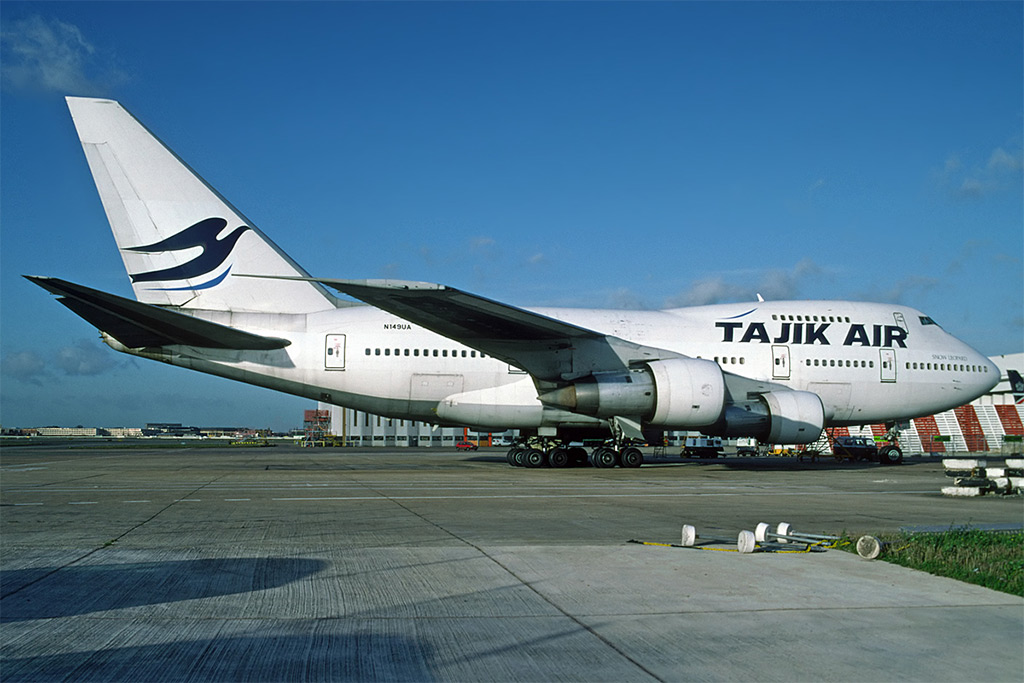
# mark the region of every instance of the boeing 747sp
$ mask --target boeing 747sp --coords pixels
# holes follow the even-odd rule
[[[843,301],[764,301],[650,311],[516,307],[443,285],[423,282],[313,278],[114,100],[66,98],[135,295],[136,301],[55,278],[28,276],[100,331],[104,341],[117,351],[383,416],[488,431],[519,429],[524,438],[515,447],[527,464],[561,466],[586,454],[566,448],[570,439],[596,433],[612,437],[590,455],[595,466],[640,466],[642,453],[631,445],[647,429],[700,431],[709,435],[756,438],[769,443],[804,444],[815,442],[825,427],[899,421],[952,409],[985,393],[999,381],[999,371],[986,357],[951,335],[923,313],[904,306]],[[889,447],[885,459],[902,460],[898,447]],[[365,303],[339,300],[332,289]]]

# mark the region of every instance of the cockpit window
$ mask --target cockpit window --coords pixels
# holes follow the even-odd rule
[[[926,316],[920,316],[920,322],[922,326],[929,325],[938,325],[930,317]]]

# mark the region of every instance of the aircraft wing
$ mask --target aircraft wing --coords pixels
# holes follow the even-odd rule
[[[156,306],[121,297],[55,278],[32,276],[24,276],[29,280],[59,297],[61,303],[102,331],[110,335],[129,348],[181,345],[209,348],[246,350],[269,350],[283,348],[290,344],[287,340],[260,336]]]
[[[670,351],[644,346],[533,312],[439,284],[393,280],[362,280],[316,279],[320,283],[529,372],[535,379],[559,383],[599,371],[617,370],[641,362],[680,356]]]

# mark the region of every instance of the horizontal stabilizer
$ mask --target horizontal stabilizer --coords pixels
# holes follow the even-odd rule
[[[270,350],[283,348],[290,344],[287,340],[260,336],[215,323],[54,278],[34,276],[24,276],[29,280],[60,297],[59,301],[85,320],[129,348],[135,348],[180,345],[208,348],[246,350]]]

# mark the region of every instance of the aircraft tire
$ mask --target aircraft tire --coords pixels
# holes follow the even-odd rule
[[[548,453],[548,462],[552,468],[564,468],[569,466],[571,460],[568,450],[560,447],[557,447]]]
[[[643,455],[639,448],[632,447],[628,447],[621,452],[620,457],[622,467],[627,468],[639,468],[643,462]]]
[[[612,449],[604,447],[599,447],[593,452],[592,457],[594,466],[598,468],[613,468],[618,462],[618,454]]]
[[[537,449],[527,449],[522,456],[522,460],[525,467],[532,468],[539,468],[544,466],[546,458],[543,452]]]
[[[527,449],[518,448],[520,449],[515,449],[512,455],[513,465],[519,467],[523,467],[525,463],[524,462],[524,456]]]
[[[577,446],[569,449],[568,453],[570,457],[570,466],[582,467],[588,465],[588,455],[586,449]]]
[[[508,450],[506,457],[507,462],[511,466],[516,466],[514,458],[515,453],[518,449],[518,447],[513,447]]]

